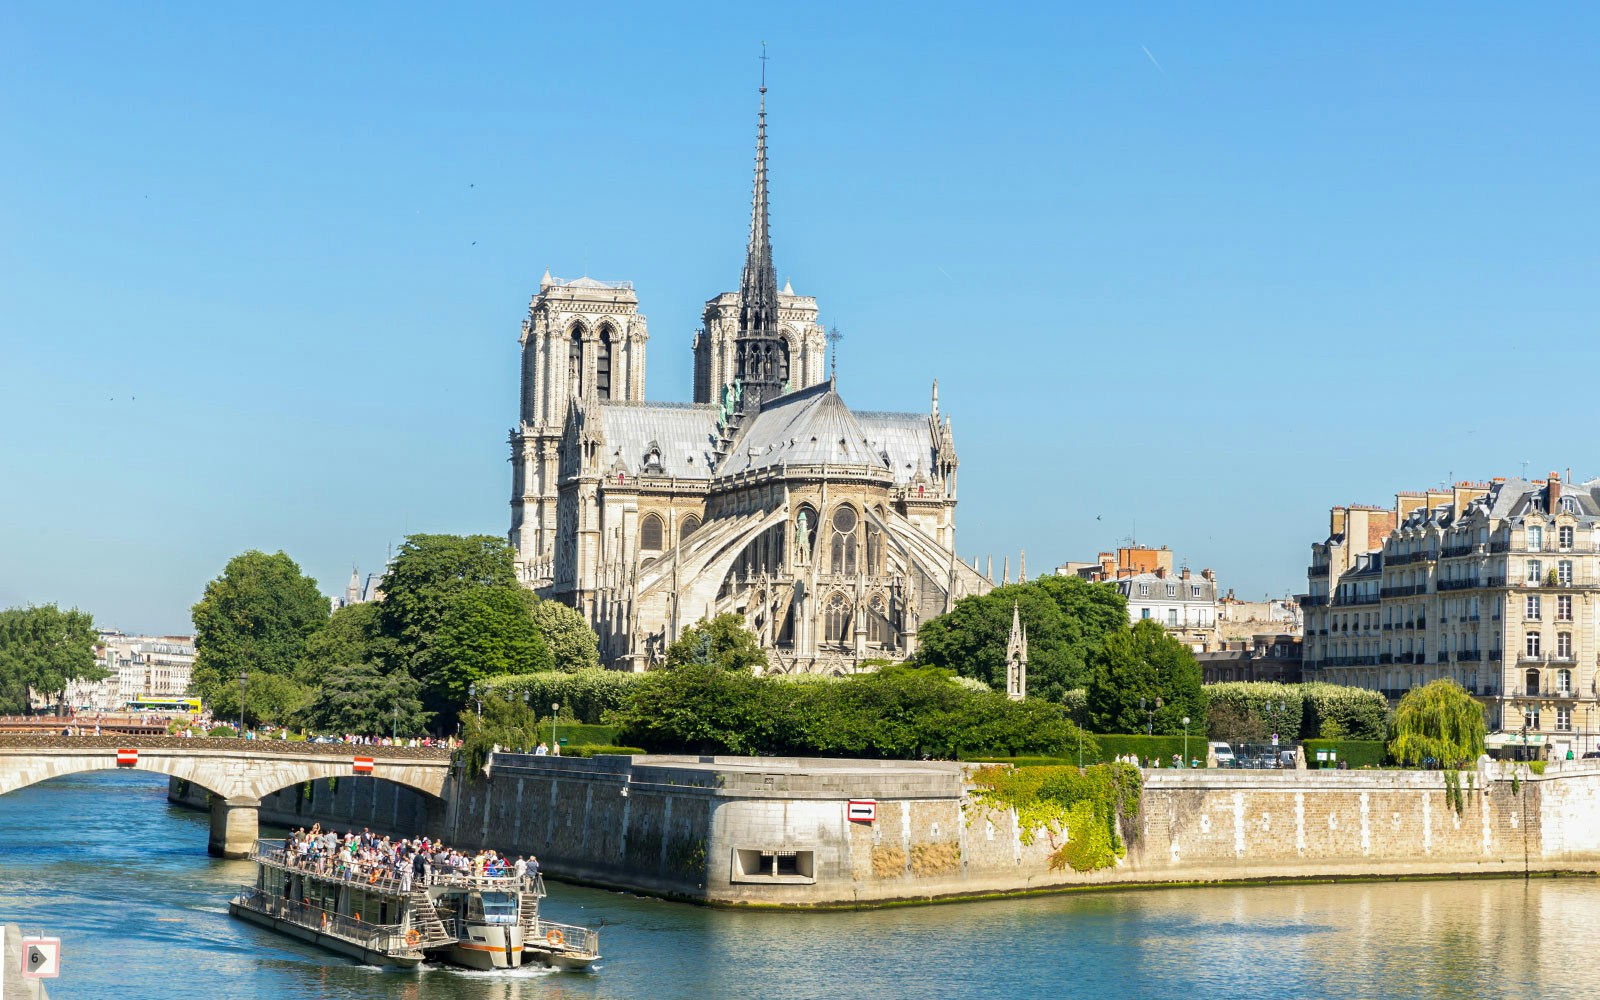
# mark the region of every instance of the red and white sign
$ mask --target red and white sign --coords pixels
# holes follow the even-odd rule
[[[357,774],[370,774],[373,772],[374,760],[372,757],[364,757],[358,756],[353,758],[353,771]]]
[[[876,818],[876,800],[849,800],[847,806],[847,819],[852,822],[874,823]]]
[[[119,748],[117,751],[117,766],[122,767],[133,767],[137,765],[138,759],[138,750],[133,748]]]
[[[61,943],[59,938],[51,937],[23,937],[21,941],[22,947],[22,962],[21,973],[26,978],[57,978],[60,973],[60,957]]]

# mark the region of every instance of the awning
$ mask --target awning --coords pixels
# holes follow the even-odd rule
[[[1546,735],[1536,733],[1522,734],[1513,732],[1511,733],[1492,733],[1487,735],[1485,739],[1485,748],[1494,749],[1508,747],[1531,746],[1542,746],[1546,741]]]

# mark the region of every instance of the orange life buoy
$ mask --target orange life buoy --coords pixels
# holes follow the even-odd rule
[[[556,929],[551,929],[546,936],[547,942],[553,946],[560,947],[564,941],[564,936],[560,930]]]
[[[326,929],[329,921],[328,916],[326,912],[324,912],[321,917],[321,924],[323,929]]]
[[[369,884],[372,884],[376,882],[379,874],[378,870],[374,869],[369,877]]]
[[[420,941],[420,933],[414,928],[406,931],[405,939],[408,946],[415,947]]]

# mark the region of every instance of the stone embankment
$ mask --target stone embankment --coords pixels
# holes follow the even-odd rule
[[[969,764],[679,756],[564,758],[494,755],[488,774],[470,782],[453,770],[439,799],[367,777],[310,782],[263,798],[262,820],[287,825],[365,826],[399,835],[432,834],[463,847],[490,847],[513,854],[534,854],[554,876],[692,901],[729,905],[844,906],[1096,887],[1299,879],[1430,877],[1600,870],[1600,761],[1552,764],[1545,776],[1487,761],[1452,787],[1441,772],[1355,771],[1146,771],[1138,815],[1122,824],[1127,853],[1116,866],[1090,873],[1052,867],[1050,858],[1072,831],[1023,828],[1014,809],[989,806],[973,797]]]

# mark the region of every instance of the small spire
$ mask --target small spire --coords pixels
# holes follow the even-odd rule
[[[1027,577],[1025,568],[1026,562],[1025,549],[1022,549],[1020,553],[1018,579],[1018,583],[1027,583]]]
[[[785,284],[781,294],[785,295],[794,295],[792,285],[789,278],[786,277]]]
[[[937,420],[939,412],[939,406],[938,381],[936,377],[932,382],[931,401],[931,415]]]
[[[1003,557],[1002,585],[1010,585],[1009,556]]]
[[[994,571],[992,554],[987,557],[986,570],[985,576],[992,585],[994,581]]]
[[[836,382],[837,364],[838,344],[845,337],[836,325],[825,335],[830,347],[830,381]]]
[[[554,283],[548,265],[544,271],[540,285],[541,289],[549,287]]]

